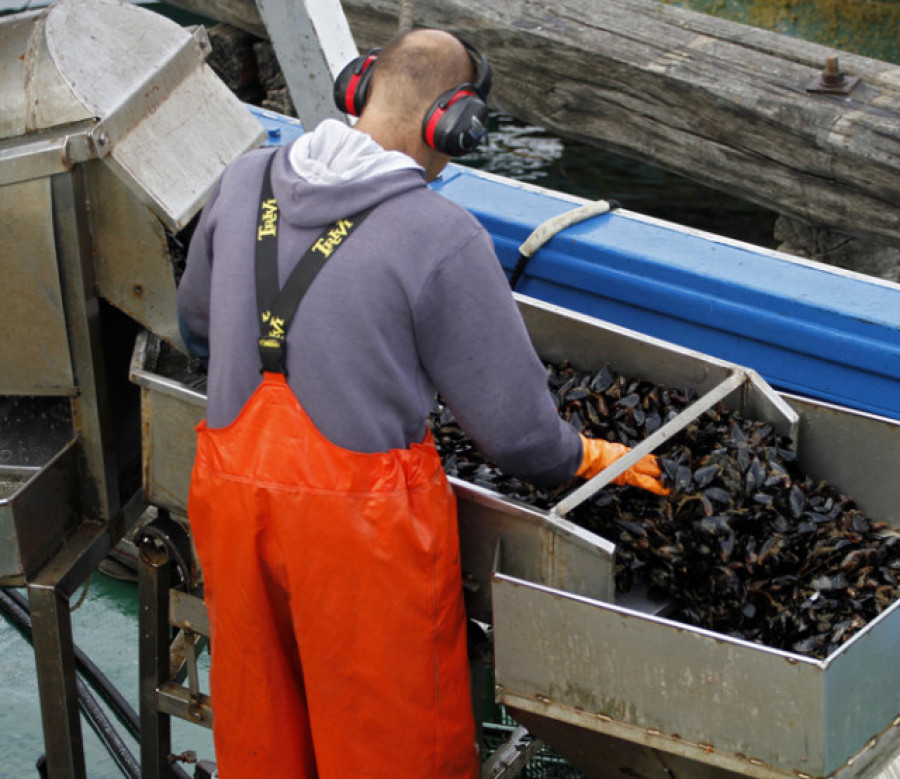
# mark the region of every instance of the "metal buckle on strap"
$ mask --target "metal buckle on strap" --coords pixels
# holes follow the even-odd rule
[[[259,352],[262,365],[261,369],[261,373],[270,372],[280,373],[286,375],[286,350],[284,341],[276,338],[268,337],[261,337],[258,341]]]

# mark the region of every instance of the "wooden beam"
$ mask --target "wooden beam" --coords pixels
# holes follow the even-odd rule
[[[254,0],[165,0],[168,4],[188,11],[196,15],[224,23],[262,39],[267,39],[268,35],[265,25],[257,8]]]
[[[839,51],[838,68],[861,81],[848,95],[809,93],[806,87],[821,74],[832,48],[647,0],[504,0],[446,0],[414,4],[414,25],[441,27],[461,34],[486,52],[496,72],[492,102],[517,118],[540,125],[561,136],[585,141],[653,164],[805,222],[824,225],[863,239],[900,247],[900,66]],[[400,3],[396,0],[342,0],[358,48],[382,44],[396,32]]]

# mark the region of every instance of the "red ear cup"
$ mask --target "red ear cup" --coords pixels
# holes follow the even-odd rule
[[[439,96],[426,113],[422,126],[423,137],[428,145],[440,152],[456,157],[464,155],[474,150],[487,134],[488,108],[485,102],[492,85],[493,76],[492,69],[485,56],[470,43],[456,36],[467,51],[476,69],[476,77],[473,83],[463,84]]]
[[[335,81],[333,93],[335,104],[340,111],[355,116],[360,116],[366,103],[369,87],[374,66],[381,49],[373,49],[366,54],[358,57],[353,60],[341,70]]]
[[[470,85],[465,85],[444,93],[434,102],[424,117],[422,128],[423,137],[428,145],[438,151],[453,157],[462,156],[474,150],[487,134],[488,108],[476,90]]]

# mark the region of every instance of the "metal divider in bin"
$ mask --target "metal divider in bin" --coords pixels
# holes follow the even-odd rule
[[[475,590],[467,601],[470,616],[487,621],[491,619],[491,605],[486,586],[482,589],[482,581],[493,568],[491,556],[500,540],[504,542],[510,564],[517,566],[515,573],[525,579],[568,592],[612,602],[615,597],[613,574],[615,544],[565,519],[565,515],[590,498],[625,470],[683,428],[705,411],[732,394],[751,379],[749,374],[736,370],[698,400],[617,461],[562,500],[549,512],[532,509],[456,479],[451,480],[457,495],[462,558],[467,571],[475,580]]]
[[[735,372],[628,452],[553,507],[552,513],[558,516],[564,516],[595,495],[601,489],[634,465],[645,456],[649,455],[663,443],[684,428],[700,415],[723,400],[749,380],[749,376],[740,370]]]
[[[494,550],[501,539],[517,567],[514,573],[527,579],[593,598],[612,599],[614,592],[614,544],[578,526],[566,519],[507,500],[487,490],[451,477],[450,481],[456,496],[461,559],[466,593],[466,608],[469,618],[492,623],[491,583]]]

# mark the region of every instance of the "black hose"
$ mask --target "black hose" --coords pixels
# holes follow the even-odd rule
[[[132,779],[140,779],[141,773],[140,765],[117,732],[83,680],[76,677],[76,684],[80,707],[92,728],[125,775]],[[133,736],[140,741],[140,724],[138,715],[105,675],[78,647],[73,644],[77,668],[87,678]],[[33,645],[33,633],[29,607],[26,599],[17,592],[0,588],[0,609],[29,642]],[[189,779],[188,773],[177,764],[173,764],[170,771],[178,779]]]
[[[133,737],[140,740],[140,722],[138,714],[110,680],[82,650],[73,645],[74,652],[77,668],[91,686],[107,704],[115,715]],[[24,596],[13,590],[5,592],[19,607],[26,614],[30,613],[28,601]]]
[[[84,681],[76,676],[76,684],[78,692],[79,704],[89,723],[104,745],[112,758],[118,764],[124,775],[132,779],[141,779],[141,768],[138,762],[112,724]]]

